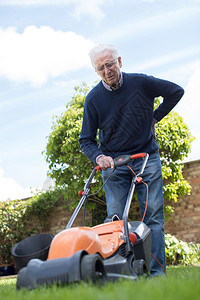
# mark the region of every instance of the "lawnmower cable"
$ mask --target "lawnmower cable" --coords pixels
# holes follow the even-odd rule
[[[144,222],[144,219],[146,214],[148,203],[148,186],[145,182],[141,181],[141,184],[142,182],[145,186],[146,184],[147,191],[146,200],[146,204],[144,213],[142,218],[142,222]]]
[[[83,219],[82,226],[84,226],[85,219],[85,215],[86,205],[88,198],[94,196],[98,194],[106,184],[109,179],[113,173],[116,169],[112,169],[111,173],[110,174],[104,183],[97,192],[96,192],[92,194],[86,195],[86,197],[84,205],[83,215]]]
[[[146,214],[148,203],[148,185],[143,181],[140,182],[144,184],[145,184],[147,189],[146,204],[144,213],[142,218],[142,222],[144,222],[144,219]],[[151,253],[151,255],[157,262],[162,268],[165,274],[166,276],[167,274],[165,269],[155,256]],[[133,171],[131,167],[127,165],[127,166],[136,177],[136,175],[134,171]]]
[[[166,276],[167,274],[167,273],[163,266],[162,265],[155,256],[151,253],[151,255],[157,262],[162,268],[165,274]]]
[[[97,192],[93,193],[94,194],[90,194],[86,197],[89,198],[90,197],[98,194],[106,184],[113,173],[116,169],[113,168],[110,174],[104,183]]]
[[[142,218],[142,222],[144,222],[144,219],[146,214],[148,203],[148,185],[143,181],[140,182],[143,183],[145,186],[146,184],[147,191],[146,200],[146,204],[144,213]],[[135,176],[136,176],[135,172],[133,170],[130,166],[127,165],[127,166]]]

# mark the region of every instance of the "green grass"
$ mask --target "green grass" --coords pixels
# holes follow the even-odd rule
[[[167,267],[167,278],[141,279],[136,282],[126,281],[122,281],[115,283],[107,283],[102,287],[98,287],[91,284],[82,283],[64,287],[60,287],[44,288],[30,291],[24,290],[16,291],[16,279],[12,279],[0,280],[0,299],[7,300],[30,300],[34,299],[41,300],[53,300],[62,299],[87,300],[91,299],[100,300],[131,300],[129,299],[146,300],[186,300],[184,299],[193,300],[200,300],[200,267],[178,266],[180,267]]]

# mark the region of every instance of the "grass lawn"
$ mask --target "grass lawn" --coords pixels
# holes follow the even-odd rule
[[[0,279],[0,299],[5,300],[30,300],[34,299],[41,300],[73,299],[78,300],[78,299],[85,300],[91,299],[98,300],[131,300],[129,299],[146,300],[186,300],[184,299],[193,300],[200,300],[200,267],[181,266],[175,267],[171,266],[167,268],[167,278],[141,279],[136,282],[126,281],[122,281],[115,283],[107,283],[102,287],[98,287],[91,284],[82,283],[64,287],[60,287],[44,288],[31,291],[25,290],[16,291],[16,279]]]

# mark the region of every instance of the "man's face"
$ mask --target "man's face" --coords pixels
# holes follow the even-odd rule
[[[118,57],[116,60],[113,56],[112,52],[108,50],[106,50],[103,52],[95,55],[94,61],[95,67],[95,68],[99,76],[110,86],[111,86],[114,84],[118,84],[120,79],[120,69],[122,66],[121,57]]]

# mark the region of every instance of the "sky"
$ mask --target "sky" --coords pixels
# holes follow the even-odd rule
[[[53,123],[53,118],[61,115],[74,94],[74,87],[84,82],[92,85],[98,78],[92,67],[87,53],[96,44],[107,43],[115,45],[122,59],[122,71],[129,72],[143,73],[172,81],[182,86],[185,91],[184,96],[174,110],[181,116],[195,138],[192,144],[192,150],[186,161],[200,160],[200,122],[199,118],[200,104],[200,94],[198,90],[200,83],[200,0],[30,0],[0,0],[0,201],[28,197],[38,190],[42,189],[47,182],[47,176],[48,166],[42,153],[45,149]]]

